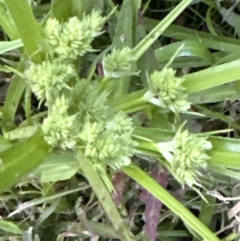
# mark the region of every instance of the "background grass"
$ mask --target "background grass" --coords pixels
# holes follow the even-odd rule
[[[239,154],[240,150],[239,131],[240,54],[239,25],[240,3],[233,10],[231,1],[186,1],[156,1],[133,1],[129,0],[119,1],[80,1],[76,0],[66,1],[57,0],[51,1],[23,1],[6,0],[0,3],[0,23],[2,27],[0,48],[1,58],[1,90],[0,94],[1,108],[0,165],[0,214],[2,218],[0,225],[0,240],[157,240],[171,241],[224,240],[239,240],[238,204],[239,190]],[[79,151],[77,160],[71,153],[57,150],[52,154],[39,132],[35,132],[34,128],[46,115],[46,109],[41,107],[22,77],[25,69],[30,61],[38,63],[44,59],[45,50],[40,48],[43,38],[41,27],[49,17],[54,16],[62,21],[72,16],[80,16],[84,12],[90,12],[94,8],[101,9],[106,16],[116,5],[117,8],[104,27],[104,33],[93,41],[93,47],[99,51],[89,53],[76,63],[82,77],[87,77],[92,72],[106,51],[115,46],[119,48],[126,46],[132,47],[137,69],[141,71],[139,76],[125,77],[114,86],[114,99],[110,102],[111,107],[122,110],[132,116],[136,125],[134,133],[141,141],[139,148],[142,154],[132,157],[133,164],[117,172],[109,171],[116,193],[110,195],[96,171]],[[174,115],[159,112],[157,108],[139,99],[148,88],[146,71],[160,70],[166,65],[182,44],[184,45],[170,66],[177,69],[177,74],[187,76],[184,84],[192,104],[192,110],[202,115],[181,115],[182,122],[187,121],[186,127],[192,132],[201,133],[218,131],[217,135],[209,137],[214,147],[209,152],[210,157],[208,169],[202,171],[201,183],[204,186],[197,191],[187,187],[183,188],[166,170],[166,164],[154,146],[146,140],[150,140],[156,143],[171,140],[174,135]],[[19,74],[14,75],[6,66],[16,69]],[[93,76],[99,76],[99,72],[95,71]]]

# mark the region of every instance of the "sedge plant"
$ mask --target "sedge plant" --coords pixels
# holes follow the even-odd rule
[[[112,198],[118,191],[113,184],[111,175],[121,171],[133,179],[173,212],[180,217],[195,237],[203,240],[216,241],[221,240],[201,220],[196,217],[178,200],[148,175],[134,159],[135,156],[148,157],[143,160],[152,160],[172,175],[174,179],[182,188],[186,187],[200,193],[204,184],[203,173],[215,169],[227,176],[229,172],[224,172],[224,168],[240,168],[234,161],[239,152],[237,148],[229,154],[240,141],[214,137],[210,137],[210,133],[192,133],[187,127],[188,119],[196,113],[193,108],[201,92],[235,80],[240,76],[235,72],[239,60],[217,65],[211,69],[207,69],[191,74],[180,73],[172,66],[177,50],[162,67],[145,69],[139,67],[139,63],[152,45],[169,26],[192,1],[184,0],[178,5],[140,41],[133,40],[136,33],[136,26],[131,30],[132,40],[121,41],[117,33],[123,31],[119,24],[114,37],[107,48],[95,49],[96,41],[108,34],[106,27],[111,27],[111,18],[117,19],[121,23],[120,17],[129,7],[134,15],[131,20],[134,26],[140,2],[135,3],[125,0],[120,12],[108,1],[109,11],[104,11],[92,2],[91,8],[80,4],[78,8],[74,1],[69,1],[67,13],[62,1],[53,1],[50,12],[40,24],[36,21],[27,0],[14,4],[14,0],[5,0],[3,4],[11,17],[11,24],[7,26],[1,24],[9,38],[20,38],[24,49],[21,50],[21,58],[17,69],[5,67],[5,71],[13,71],[15,75],[11,82],[3,110],[2,123],[2,134],[0,185],[2,193],[30,173],[39,169],[41,182],[48,183],[49,187],[61,180],[70,180],[76,173],[85,177],[96,195],[113,227],[104,233],[106,226],[99,229],[95,228],[94,223],[89,223],[84,219],[91,228],[103,235],[110,236],[126,241],[136,240],[131,229],[126,224]],[[14,123],[15,112],[24,90],[26,119],[17,128]],[[51,192],[47,189],[45,198],[25,205],[26,207],[56,199],[51,205],[52,209],[56,209],[64,193],[51,196]],[[38,101],[39,114],[31,113],[30,92],[32,92]],[[202,84],[201,78],[211,78],[214,73],[220,73],[224,70],[229,72],[228,76],[215,78],[207,84]],[[142,113],[149,119],[158,119],[164,124],[145,124],[140,117]],[[52,156],[55,156],[55,164],[60,173],[48,168]],[[133,89],[131,81],[138,79],[141,89]],[[32,163],[23,167],[23,163],[30,158]],[[222,161],[227,155],[229,159],[228,165]],[[18,235],[24,232],[14,226]],[[20,207],[13,215],[22,211],[25,207]],[[64,161],[60,161],[62,155],[71,165]],[[28,34],[32,30],[31,40]],[[203,201],[207,200],[202,193]],[[26,17],[19,17],[22,13]],[[40,227],[40,220],[36,227]],[[161,128],[165,125],[169,128]]]

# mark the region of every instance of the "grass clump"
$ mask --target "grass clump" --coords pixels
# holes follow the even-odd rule
[[[2,77],[9,86],[4,92],[1,110],[0,167],[1,217],[0,234],[3,240],[149,240],[153,241],[204,240],[212,241],[227,240],[237,240],[239,235],[233,227],[233,220],[238,212],[236,201],[238,194],[239,164],[238,159],[240,147],[237,100],[239,92],[239,41],[236,37],[238,9],[227,11],[228,3],[204,1],[135,1],[125,0],[120,3],[109,1],[67,1],[54,0],[50,2],[4,0],[0,6],[7,13],[0,18],[3,39],[2,46]],[[8,16],[10,24],[5,24]]]

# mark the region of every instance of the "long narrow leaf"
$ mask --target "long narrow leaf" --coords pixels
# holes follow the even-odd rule
[[[2,127],[4,132],[7,132],[12,130],[16,127],[15,126],[14,122],[15,114],[19,105],[20,100],[24,90],[26,86],[26,82],[19,76],[15,75],[12,79],[10,83],[4,103],[3,113],[2,120]],[[25,67],[25,63],[22,60],[19,64],[18,69],[19,71],[23,71]]]
[[[146,51],[159,37],[162,33],[182,12],[192,1],[193,0],[183,0],[155,27],[133,50],[133,59],[134,57],[137,61]]]
[[[23,232],[18,226],[13,223],[8,221],[0,220],[0,229],[5,231],[6,232],[17,234],[22,234]]]
[[[131,166],[124,167],[122,170],[134,180],[147,190],[154,196],[158,199],[171,210],[180,217],[180,218],[203,238],[208,241],[220,241],[217,236],[213,233],[196,217],[176,199],[154,180],[150,177],[144,172],[136,166],[135,165],[131,165]]]
[[[5,0],[5,2],[11,15],[17,29],[19,33],[21,39],[24,45],[24,47],[28,56],[32,58],[35,62],[37,62],[41,61],[42,57],[40,54],[39,50],[43,40],[43,34],[42,34],[40,26],[36,20],[32,12],[31,6],[29,4],[27,0],[16,1],[14,0]]]
[[[224,84],[237,80],[240,78],[239,66],[240,66],[240,60],[235,60],[237,61],[234,61],[217,66],[212,67],[201,71],[196,72],[192,74],[186,75],[186,79],[184,83],[188,93],[191,93],[204,90],[207,89]]]
[[[187,28],[185,27],[179,26],[172,24],[161,34],[165,36],[176,39],[183,40],[192,40],[201,42],[205,44],[209,48],[221,51],[232,53],[239,51],[240,40],[228,37],[222,36],[216,36],[205,32]],[[156,20],[148,18],[145,18],[146,23],[146,27],[148,31],[151,31],[159,22]]]
[[[10,51],[18,48],[23,46],[23,44],[21,40],[22,39],[16,39],[18,40],[8,41],[0,42],[0,54],[2,54],[8,51]]]

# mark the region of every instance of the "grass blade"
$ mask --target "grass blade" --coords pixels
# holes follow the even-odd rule
[[[133,50],[133,59],[134,57],[137,61],[147,50],[159,37],[162,33],[182,12],[192,1],[193,0],[182,0],[177,6],[149,33]]]
[[[196,72],[192,74],[186,75],[186,80],[185,78],[184,84],[188,93],[192,93],[204,90],[227,83],[238,80],[240,78],[240,74],[239,70],[240,60],[235,60],[237,61],[234,61],[217,66],[212,67],[201,71]]]
[[[37,51],[39,50],[43,40],[43,35],[40,26],[33,15],[31,7],[28,1],[26,0],[17,1],[13,0],[5,0],[5,2],[11,15],[17,29],[19,33],[21,39],[24,45],[24,47],[28,56],[32,58],[35,62],[37,62],[41,61],[42,57]]]
[[[158,199],[171,210],[175,213],[188,225],[195,231],[203,238],[208,241],[220,241],[217,236],[213,233],[196,217],[176,199],[170,194],[154,180],[150,177],[144,172],[136,166],[135,165],[131,165],[123,168],[122,169],[125,173],[147,190],[154,196]]]

